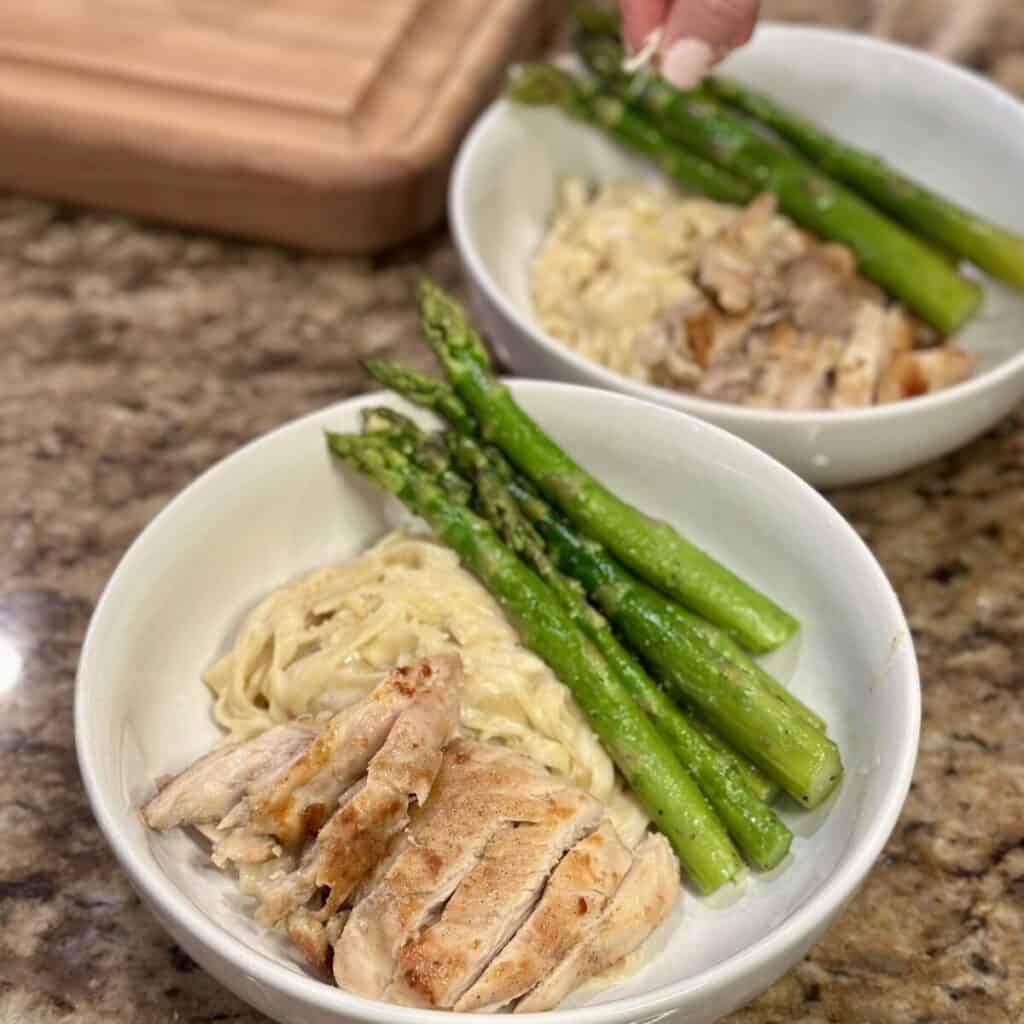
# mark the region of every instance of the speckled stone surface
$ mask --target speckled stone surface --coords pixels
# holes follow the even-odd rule
[[[457,287],[456,263],[443,233],[378,261],[311,259],[268,247],[238,245],[15,197],[0,197],[0,676],[17,679],[0,697],[0,1022],[255,1022],[262,1019],[201,972],[165,935],[128,887],[93,822],[76,770],[71,717],[74,672],[85,627],[103,584],[131,540],[166,501],[213,461],[281,422],[368,387],[357,361],[370,353],[430,363],[416,336],[410,300],[412,280],[423,269]],[[913,789],[898,828],[859,899],[804,963],[732,1020],[737,1024],[1019,1024],[1024,1018],[1024,448],[1024,409],[987,437],[951,459],[891,482],[832,496],[877,554],[910,614],[926,690],[922,749]],[[874,5],[843,0],[776,0],[770,13],[890,31],[925,46],[933,37],[938,0]],[[957,55],[1024,91],[1024,3],[1003,4]]]

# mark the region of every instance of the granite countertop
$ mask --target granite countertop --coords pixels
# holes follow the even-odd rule
[[[357,362],[369,354],[400,356],[427,367],[430,357],[417,341],[410,297],[414,276],[424,269],[457,289],[459,272],[443,232],[380,260],[311,258],[264,246],[236,244],[13,196],[0,196],[0,536],[0,895],[0,1022],[255,1022],[262,1019],[198,969],[140,905],[93,822],[75,765],[71,711],[75,669],[86,624],[104,583],[128,544],[166,501],[213,461],[281,422],[368,387]],[[909,611],[924,683],[924,723],[916,778],[899,826],[860,897],[805,962],[732,1020],[737,1024],[907,1024],[911,1022],[1011,1024],[1024,1019],[1024,482],[1024,409],[956,456],[896,480],[830,496],[876,553]],[[940,50],[978,67],[1024,94],[1024,2],[958,4],[927,0],[774,0],[767,13],[876,30]]]

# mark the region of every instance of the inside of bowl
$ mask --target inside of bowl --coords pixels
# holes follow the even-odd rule
[[[832,804],[812,813],[782,808],[796,835],[791,856],[770,876],[751,877],[743,888],[703,901],[688,893],[652,944],[651,957],[642,971],[600,991],[584,991],[575,1000],[601,1004],[690,979],[763,941],[876,839],[884,807],[893,813],[893,777],[903,771],[914,728],[913,655],[897,605],[874,561],[838,515],[782,468],[734,438],[664,409],[617,396],[556,385],[517,385],[522,402],[578,459],[642,508],[671,522],[794,612],[804,624],[800,638],[773,656],[768,665],[823,715],[842,750],[848,774]],[[232,883],[209,865],[199,843],[180,833],[157,834],[145,831],[136,811],[160,775],[181,769],[219,738],[202,673],[226,646],[245,612],[271,590],[316,567],[352,557],[398,521],[400,510],[332,462],[324,450],[322,429],[358,430],[360,407],[381,401],[372,395],[285,428],[249,447],[193,485],[147,532],[127,555],[97,614],[80,677],[86,706],[80,742],[113,833],[153,885],[171,884],[183,915],[203,915],[229,934],[251,971],[253,953],[302,972],[301,960],[280,938],[257,927]],[[625,428],[608,435],[610,418],[618,418]]]
[[[1024,176],[1024,111],[1008,96],[1002,96],[961,70],[848,36],[779,26],[763,26],[752,44],[730,57],[723,71],[760,89],[827,128],[832,134],[879,154],[916,179],[1006,227],[1024,233],[1024,213],[1020,201],[1020,183]],[[474,139],[472,173],[465,175],[465,228],[495,288],[506,296],[525,319],[532,322],[529,279],[531,261],[554,211],[559,180],[569,174],[597,181],[659,174],[658,170],[626,153],[594,128],[547,109],[526,108],[503,102]],[[1024,295],[974,272],[986,289],[985,307],[960,335],[960,342],[978,356],[980,370],[988,369],[1020,352],[1019,335],[1024,325]]]

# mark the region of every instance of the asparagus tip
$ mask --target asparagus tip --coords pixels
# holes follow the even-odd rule
[[[517,65],[510,74],[507,94],[513,101],[526,105],[548,105],[571,106],[575,98],[572,78],[569,74],[551,64],[543,63]]]
[[[334,453],[344,458],[351,458],[357,451],[357,442],[361,440],[358,435],[348,435],[324,429],[325,441],[329,449]]]
[[[457,351],[487,370],[491,368],[490,357],[481,339],[469,322],[464,309],[455,299],[426,276],[420,278],[417,287],[417,294],[422,325],[425,336],[445,362],[452,353]]]

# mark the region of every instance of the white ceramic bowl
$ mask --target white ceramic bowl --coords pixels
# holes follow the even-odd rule
[[[575,354],[541,330],[532,317],[527,270],[553,210],[558,180],[569,173],[599,180],[657,173],[625,153],[600,132],[549,109],[520,107],[500,99],[482,116],[462,146],[450,187],[450,220],[481,323],[507,363],[517,374],[594,385],[657,401],[708,420],[754,443],[818,486],[846,485],[894,474],[951,451],[984,432],[1024,397],[1024,296],[985,279],[988,297],[982,315],[962,334],[962,344],[979,356],[979,370],[971,380],[945,392],[895,404],[851,411],[787,411],[752,409],[688,396],[635,381]],[[1002,90],[957,67],[904,48],[860,36],[812,28],[763,25],[752,43],[729,59],[726,73],[752,84],[821,123],[838,136],[878,152],[904,171],[999,222],[1024,233],[1021,185],[1024,180],[1024,107]]]
[[[659,406],[606,392],[547,382],[513,382],[514,393],[546,429],[618,492],[680,528],[801,617],[801,638],[773,656],[771,667],[823,715],[842,750],[847,771],[840,793],[826,809],[785,814],[796,834],[792,855],[771,877],[754,878],[730,906],[686,896],[655,945],[660,949],[639,974],[594,996],[591,1006],[538,1015],[551,1024],[651,1021],[677,1010],[689,1024],[706,1024],[755,996],[801,957],[841,910],[870,869],[893,827],[910,783],[919,729],[919,684],[910,634],[895,595],[867,548],[832,507],[789,471],[749,445],[714,427]],[[397,504],[347,471],[324,450],[323,429],[358,430],[360,410],[383,399],[367,395],[301,419],[247,446],[200,477],[151,523],[126,554],[97,605],[81,657],[76,690],[76,738],[81,772],[98,821],[138,892],[179,944],[223,984],[274,1019],[305,1024],[371,1021],[393,1024],[431,1024],[451,1016],[363,1000],[312,978],[285,942],[255,926],[230,881],[212,868],[197,844],[183,833],[146,832],[136,812],[158,776],[185,766],[219,739],[201,672],[227,645],[245,613],[269,591],[320,565],[350,559],[402,516]]]

